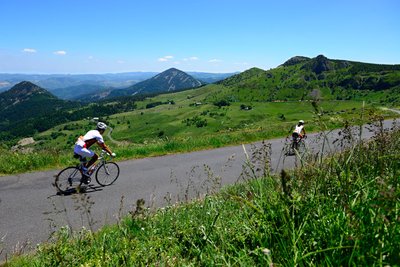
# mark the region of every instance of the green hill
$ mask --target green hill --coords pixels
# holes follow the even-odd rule
[[[333,60],[320,55],[315,58],[295,57],[290,59],[278,67],[267,71],[254,68],[224,80],[218,83],[230,89],[219,92],[219,98],[224,97],[228,99],[235,99],[241,101],[276,101],[313,99],[318,98],[328,100],[359,100],[361,99],[378,101],[388,103],[399,103],[400,83],[400,65],[385,65],[364,63],[341,60]]]
[[[44,89],[32,83],[28,82],[21,82],[9,90],[5,92],[0,94],[0,110],[3,111],[9,109],[15,108],[22,104],[22,105],[28,102],[37,102],[42,100],[46,100],[51,101],[58,99],[53,95]]]
[[[63,123],[80,120],[84,118],[109,115],[130,110],[134,108],[134,102],[130,99],[123,99],[116,103],[101,103],[83,104],[78,102],[61,100],[46,90],[30,82],[25,81],[17,84],[7,91],[0,94],[0,140],[5,141],[14,141],[19,138],[33,135],[44,131]]]
[[[28,136],[33,134],[38,131],[43,131],[52,127],[57,124],[65,122],[66,120],[60,117],[54,115],[63,111],[77,107],[76,103],[61,100],[56,97],[44,89],[36,85],[29,82],[21,82],[13,87],[9,90],[0,94],[0,139],[4,140],[11,139],[20,136]]]

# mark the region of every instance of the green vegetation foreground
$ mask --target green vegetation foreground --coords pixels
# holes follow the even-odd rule
[[[353,144],[351,149],[323,162],[314,162],[292,172],[283,172],[276,176],[249,177],[246,182],[225,188],[219,193],[191,203],[170,206],[151,213],[139,203],[134,211],[117,225],[108,227],[96,233],[83,229],[80,233],[71,233],[67,227],[56,234],[52,244],[41,245],[35,254],[14,259],[5,266],[213,266],[217,265],[230,266],[297,266],[397,266],[400,261],[400,186],[400,162],[399,158],[400,142],[400,133],[398,129],[390,133],[378,128],[376,135],[372,140],[361,144]],[[350,135],[344,133],[342,141],[352,140]],[[250,166],[249,173],[254,173]]]

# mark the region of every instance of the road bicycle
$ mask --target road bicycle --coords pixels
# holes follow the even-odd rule
[[[95,172],[95,178],[98,184],[102,186],[108,186],[114,183],[119,176],[120,171],[119,166],[114,162],[110,160],[114,159],[105,151],[103,149],[97,162],[92,165],[89,171],[89,177],[87,183],[84,183],[83,170],[84,164],[88,161],[84,158],[76,154],[73,156],[80,159],[80,163],[75,166],[66,167],[57,174],[55,178],[55,185],[60,193],[70,193],[75,191],[79,192],[83,184],[89,184],[91,180],[91,175]]]
[[[291,138],[291,142],[286,145],[286,151],[285,155],[287,156],[291,156],[296,155],[296,151],[298,154],[302,154],[304,153],[306,149],[304,139],[307,137],[301,137],[299,136],[295,138]]]

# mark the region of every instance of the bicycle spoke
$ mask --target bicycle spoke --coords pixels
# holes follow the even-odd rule
[[[66,193],[76,189],[81,183],[81,174],[79,170],[75,167],[67,167],[58,174],[55,180],[55,184],[59,191],[63,193]]]
[[[108,175],[110,175],[110,173],[109,168],[105,165],[103,165],[104,169],[105,169],[105,173]]]
[[[96,180],[100,185],[105,186],[110,185],[115,182],[119,175],[119,168],[117,164],[113,162],[106,162],[100,166],[96,172]]]

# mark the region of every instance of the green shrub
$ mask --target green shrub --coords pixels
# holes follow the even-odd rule
[[[225,99],[221,100],[220,100],[213,103],[214,105],[220,108],[224,106],[230,106],[230,102],[227,100],[223,100]]]

